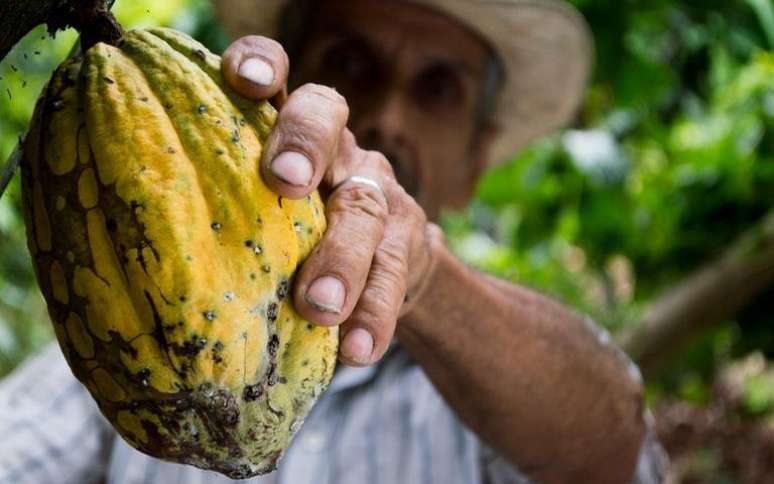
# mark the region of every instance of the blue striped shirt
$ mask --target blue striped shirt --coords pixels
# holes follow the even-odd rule
[[[243,481],[255,484],[515,484],[530,482],[502,457],[482,443],[478,437],[461,423],[418,365],[397,345],[377,366],[359,369],[341,366],[337,371],[330,388],[322,397],[299,431],[275,472],[265,476]],[[43,483],[84,484],[105,482],[109,484],[223,484],[237,482],[215,473],[151,458],[129,447],[110,427],[83,386],[73,377],[58,348],[52,344],[0,383],[0,484],[38,484]],[[653,484],[661,482],[667,460],[650,432],[643,445],[634,483]]]

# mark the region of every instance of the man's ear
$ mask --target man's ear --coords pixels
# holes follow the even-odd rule
[[[490,159],[493,145],[501,132],[499,127],[490,123],[484,123],[478,130],[471,147],[471,153],[470,180],[471,186],[475,184],[480,177],[487,168],[492,165],[495,160]]]

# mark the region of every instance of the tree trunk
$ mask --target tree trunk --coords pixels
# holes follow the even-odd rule
[[[646,311],[641,324],[633,330],[623,334],[619,340],[623,347],[640,366],[644,374],[653,375],[667,359],[674,354],[697,333],[721,323],[745,307],[757,296],[774,285],[774,211],[771,211],[755,226],[738,239],[720,258],[707,264],[652,303]]]

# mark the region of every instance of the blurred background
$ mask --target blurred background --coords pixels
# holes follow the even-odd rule
[[[445,214],[444,224],[452,249],[471,265],[546,292],[590,315],[607,328],[641,366],[648,380],[648,401],[655,414],[659,433],[672,458],[669,482],[762,483],[774,480],[774,261],[774,5],[771,0],[574,0],[594,30],[597,52],[596,72],[583,108],[571,129],[536,143],[482,179],[475,202],[463,212]],[[0,201],[0,378],[53,338],[46,311],[35,283],[26,246],[17,178]],[[56,65],[64,59],[77,37],[74,32],[61,32],[52,40],[42,28],[27,36],[0,65],[0,160],[5,160],[26,128],[35,100]],[[206,0],[119,0],[114,10],[125,27],[166,24],[191,34],[219,53],[229,43]]]

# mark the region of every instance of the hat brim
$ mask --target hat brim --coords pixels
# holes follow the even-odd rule
[[[492,148],[491,160],[496,163],[513,156],[528,143],[565,125],[575,114],[581,102],[591,69],[593,56],[593,43],[587,24],[579,13],[567,3],[559,0],[411,0],[417,4],[432,8],[457,20],[479,34],[498,54],[505,70],[506,78],[495,107],[494,120],[500,133]],[[283,9],[290,0],[215,0],[216,11],[230,35],[237,37],[253,34],[275,37]]]

